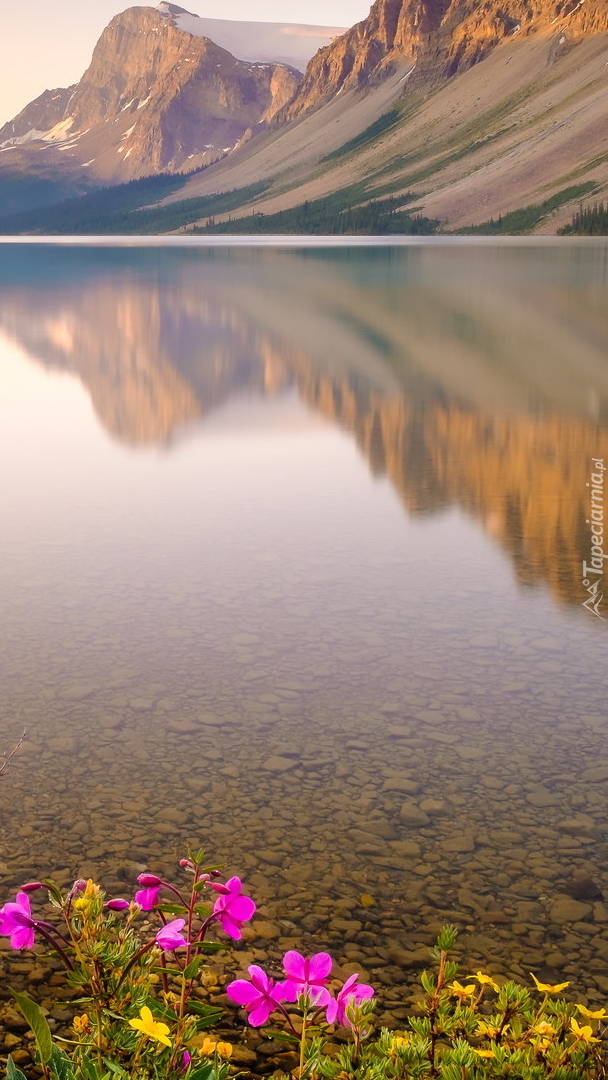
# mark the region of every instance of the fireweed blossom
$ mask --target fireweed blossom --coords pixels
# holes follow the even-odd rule
[[[17,893],[15,902],[8,902],[0,910],[0,935],[10,937],[11,948],[17,950],[33,948],[35,941],[35,932],[36,922],[31,916],[31,909],[28,895],[24,890]]]
[[[248,1014],[248,1019],[251,1026],[258,1027],[267,1022],[268,1018],[278,1005],[286,999],[283,984],[274,982],[258,965],[252,965],[247,968],[252,981],[242,980],[235,980],[227,986],[226,993],[234,1001],[243,1007]]]
[[[161,886],[160,885],[142,889],[136,892],[134,898],[135,902],[145,911],[149,911],[153,909],[158,901],[158,897]]]
[[[241,880],[237,877],[232,877],[223,885],[213,885],[214,890],[221,892],[214,904],[213,913],[220,924],[223,931],[234,940],[240,940],[242,936],[241,931],[241,925],[252,918],[256,910],[256,905],[252,899],[242,894],[241,889]]]
[[[179,918],[166,924],[158,932],[155,939],[160,948],[167,952],[174,951],[178,948],[185,947],[189,944],[181,932],[185,924],[185,919]]]
[[[353,1026],[347,1015],[348,1006],[357,1005],[362,1001],[370,999],[374,994],[374,990],[371,986],[364,984],[356,985],[359,976],[357,972],[348,978],[334,1000],[332,998],[327,1006],[326,1015],[327,1022],[331,1024],[336,1023],[341,1026],[352,1028]]]
[[[326,953],[318,953],[307,959],[297,951],[287,951],[283,959],[283,965],[287,978],[283,984],[286,1000],[295,1001],[301,994],[307,994],[315,1007],[326,1007],[331,1002],[331,996],[326,984],[333,965],[332,957]]]

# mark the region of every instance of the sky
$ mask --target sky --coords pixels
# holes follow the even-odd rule
[[[88,65],[95,44],[103,29],[113,16],[130,5],[128,0],[32,0],[26,3],[15,1],[3,5],[0,41],[0,126],[10,119],[45,89],[71,85],[78,80]],[[367,16],[372,0],[192,0],[174,0],[183,7],[203,17],[306,23],[325,25],[349,26]],[[157,0],[152,0],[151,6],[157,6]]]

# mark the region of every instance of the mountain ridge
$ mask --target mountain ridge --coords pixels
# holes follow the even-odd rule
[[[47,177],[77,194],[97,184],[118,183],[153,173],[191,171],[222,157],[259,125],[267,124],[292,96],[302,75],[296,67],[272,58],[276,52],[298,61],[307,59],[321,42],[329,40],[342,28],[206,20],[176,5],[161,2],[158,7],[131,7],[116,15],[104,29],[95,47],[90,64],[77,85],[45,91],[0,129],[0,177]],[[250,59],[235,56],[221,45],[226,40]],[[221,39],[218,43],[205,34],[209,28]],[[5,204],[4,212],[21,208]]]
[[[88,184],[116,183],[146,174],[197,172],[158,204],[184,202],[183,226],[206,225],[187,202],[230,192],[232,213],[248,232],[247,220],[336,196],[336,213],[372,201],[394,196],[408,201],[446,228],[476,227],[527,205],[560,207],[546,227],[564,224],[581,192],[597,197],[608,191],[608,130],[604,89],[608,24],[608,0],[462,0],[375,0],[367,17],[320,49],[311,59],[303,77],[291,67],[239,60],[199,33],[204,20],[165,0],[156,8],[132,8],[115,17],[103,33],[89,68],[66,103],[66,91],[46,92],[12,122],[12,140],[2,142],[8,128],[0,130],[0,181],[7,168],[39,169],[80,191]],[[41,133],[35,125],[62,115],[52,129]],[[182,21],[195,26],[196,34],[179,27]],[[108,59],[120,55],[120,69]]]
[[[291,119],[315,108],[344,89],[360,88],[381,77],[397,61],[409,60],[416,63],[417,70],[412,80],[412,87],[440,82],[482,61],[499,43],[519,34],[523,37],[553,28],[568,32],[570,36],[586,36],[608,30],[608,6],[604,0],[507,0],[499,6],[490,0],[375,0],[367,16],[334,42],[321,49],[309,63],[303,82],[285,111],[286,118]]]

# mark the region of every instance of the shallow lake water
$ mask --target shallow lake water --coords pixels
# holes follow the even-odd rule
[[[528,978],[528,971],[572,980],[578,1000],[605,1001],[608,990],[608,709],[608,594],[601,572],[591,576],[591,489],[608,463],[608,244],[423,244],[358,248],[0,245],[0,445],[2,508],[0,539],[0,747],[9,749],[27,727],[27,740],[2,779],[0,877],[4,897],[29,876],[95,876],[114,894],[123,895],[140,868],[171,874],[187,843],[199,844],[243,878],[261,910],[244,942],[217,963],[218,979],[255,961],[273,965],[285,948],[328,949],[344,970],[362,970],[381,992],[380,1016],[398,1022],[439,925],[455,922],[466,963]],[[5,950],[0,956],[7,974],[29,976]]]

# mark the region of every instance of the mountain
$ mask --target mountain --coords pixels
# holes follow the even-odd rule
[[[189,171],[215,160],[233,148],[248,131],[270,121],[293,96],[302,74],[286,60],[303,65],[321,43],[329,41],[339,30],[286,24],[257,24],[202,19],[173,4],[161,3],[158,8],[132,7],[113,18],[96,45],[90,65],[77,86],[45,92],[0,130],[0,181],[9,177],[50,177],[71,187],[76,193],[98,183],[116,183],[151,173]],[[5,212],[18,208],[4,199]],[[226,44],[239,52],[239,58],[222,46]]]
[[[286,111],[287,117],[292,118],[315,108],[344,89],[359,88],[379,79],[404,60],[414,62],[418,69],[411,84],[437,83],[484,60],[498,44],[521,34],[522,39],[530,35],[548,32],[559,36],[566,32],[570,40],[608,30],[608,6],[605,0],[509,0],[499,5],[490,0],[480,3],[475,0],[376,0],[368,16],[334,42],[319,51],[309,64],[304,81]]]
[[[174,201],[243,188],[255,182],[265,181],[265,195],[243,201],[242,209],[230,213],[242,219],[245,232],[251,213],[263,214],[267,231],[282,231],[276,213],[332,196],[337,211],[391,196],[413,195],[409,203],[450,230],[478,225],[492,231],[491,221],[523,208],[534,208],[505,226],[517,232],[535,228],[550,232],[570,219],[581,198],[598,199],[608,194],[608,153],[605,79],[608,42],[608,3],[604,0],[483,0],[375,0],[368,17],[314,56],[291,102],[279,114],[272,129],[170,196]]]
[[[0,132],[0,199],[11,183],[12,199],[30,199],[28,185],[38,185],[33,198],[57,199],[59,187],[77,194],[98,183],[116,183],[149,173],[200,171],[158,199],[158,230],[199,227],[227,231],[316,231],[333,215],[332,232],[342,232],[340,214],[380,203],[380,232],[409,230],[409,220],[390,217],[402,204],[448,231],[471,228],[489,232],[554,231],[569,220],[583,198],[595,201],[608,195],[608,154],[605,83],[608,42],[608,0],[375,0],[368,17],[338,36],[326,29],[328,42],[311,57],[303,78],[295,68],[267,58],[287,55],[284,42],[313,49],[323,30],[270,23],[263,31],[243,24],[201,19],[168,2],[153,8],[132,8],[113,19],[97,45],[91,66],[73,91],[47,92]],[[6,231],[40,231],[40,225],[6,221],[0,227]],[[230,205],[217,214],[214,199],[228,192]],[[300,207],[311,215],[284,217],[284,211]],[[180,203],[179,213],[162,213],[167,203]],[[17,207],[4,199],[5,214]]]

